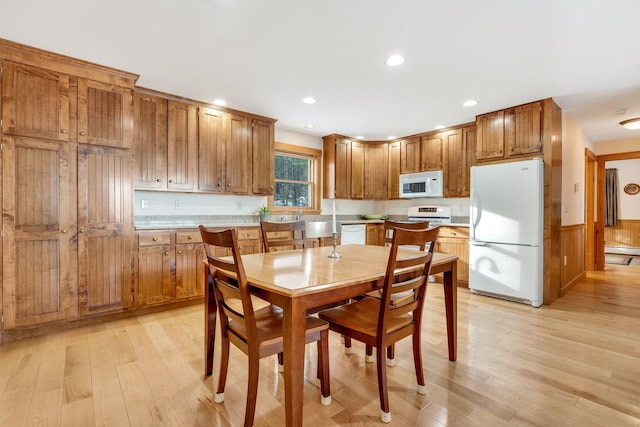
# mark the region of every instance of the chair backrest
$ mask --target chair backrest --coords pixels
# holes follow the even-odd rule
[[[399,228],[411,230],[423,230],[429,228],[429,221],[413,222],[403,222],[391,220],[385,220],[384,227],[385,238],[384,240],[385,246],[390,246],[392,242],[394,231],[393,233],[394,228]],[[425,250],[425,246],[424,243],[420,246],[420,250]]]
[[[420,327],[427,284],[436,241],[439,231],[438,226],[430,229],[412,230],[397,228],[394,231],[382,292],[380,309],[378,321],[378,337],[383,337],[387,335],[395,337],[391,341],[396,341],[401,338],[413,334],[415,326]],[[429,247],[426,251],[411,250],[411,256],[407,256],[404,252],[398,257],[399,250],[404,250],[399,246],[416,246]],[[413,293],[413,298],[408,298],[404,295]],[[402,299],[393,297],[398,294],[402,295]]]
[[[257,343],[257,332],[254,311],[238,243],[236,229],[228,229],[221,231],[212,231],[201,225],[199,227],[208,263],[209,270],[214,283],[214,288],[220,316],[221,327],[236,330],[233,326],[233,321],[245,326],[249,346],[252,341]],[[223,258],[215,256],[215,247],[223,247],[231,250],[232,258],[227,257]]]
[[[267,222],[261,221],[261,226],[264,251],[267,252],[275,251],[279,248],[284,248],[284,250],[301,248],[306,249],[307,245],[306,241],[305,220],[291,222]],[[279,236],[275,238],[270,234],[279,232],[286,232],[286,236]]]

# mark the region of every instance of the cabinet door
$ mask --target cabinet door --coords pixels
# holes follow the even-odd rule
[[[263,195],[273,195],[274,189],[274,128],[273,123],[259,120],[252,120],[252,152],[253,156],[252,193]]]
[[[224,129],[224,113],[212,109],[200,108],[198,114],[198,126],[199,130],[198,147],[198,160],[199,164],[198,171],[198,190],[203,191],[220,193],[225,191],[226,185],[225,165],[226,149],[226,137]]]
[[[204,265],[202,261],[207,258],[202,243],[196,244],[176,244],[175,266],[176,270],[175,279],[176,277],[175,287],[176,299],[182,299],[204,295]]]
[[[138,292],[137,302],[138,306],[146,306],[161,303],[169,302],[171,299],[171,260],[169,245],[157,245],[153,246],[139,247],[138,252]]]
[[[447,131],[444,138],[444,185],[445,197],[468,197],[470,190],[470,167],[474,164],[475,146],[475,126],[468,127]]]
[[[135,179],[135,187],[139,189],[165,189],[167,185],[167,100],[152,96],[140,94],[134,94],[134,139]]]
[[[419,172],[421,169],[421,146],[419,137],[401,140],[401,160],[400,173],[410,173]]]
[[[335,198],[350,198],[350,188],[352,168],[351,167],[351,141],[346,139],[338,138],[335,142]]]
[[[133,102],[132,91],[127,88],[84,79],[78,79],[78,142],[107,146],[125,148],[130,148],[132,144],[132,116]]]
[[[503,158],[504,138],[504,110],[475,117],[476,119],[476,157],[478,161],[483,161]]]
[[[422,137],[421,140],[421,171],[427,171],[442,170],[443,167],[442,154],[443,141],[442,132],[434,135]]]
[[[193,105],[172,101],[168,101],[168,142],[167,159],[168,179],[167,188],[173,190],[191,191],[195,189],[197,158],[197,108]]]
[[[9,135],[25,136],[60,141],[69,141],[69,76],[35,67],[3,61],[2,89],[2,133]]]
[[[542,107],[540,102],[536,102],[507,110],[505,114],[505,147],[508,156],[528,155],[538,153],[542,151],[541,119],[541,113]]]
[[[15,137],[4,137],[2,155],[2,202],[3,222],[2,275],[4,328],[8,329],[68,318],[74,315],[71,283],[75,283],[75,266],[77,262],[75,251],[75,217],[70,207],[75,201],[73,188],[70,183],[74,175],[72,159],[75,153],[71,144]]]
[[[226,117],[228,117],[227,132],[228,132],[226,148],[226,180],[227,186],[225,191],[229,193],[248,194],[249,188],[250,167],[252,160],[250,141],[250,131],[249,120],[245,117],[231,114]]]
[[[365,190],[364,199],[387,199],[388,195],[388,173],[389,145],[385,143],[383,144],[366,144],[364,151],[364,186]]]
[[[351,143],[351,182],[350,199],[364,199],[364,144],[353,141]]]
[[[366,245],[373,245],[384,246],[384,224],[366,224]]]
[[[79,306],[81,315],[99,312],[118,311],[130,305],[132,292],[132,253],[131,249],[132,229],[132,162],[130,150],[85,145],[78,148],[78,192]]]
[[[395,199],[399,198],[400,193],[399,187],[399,183],[401,150],[401,146],[400,142],[394,142],[389,144],[389,153],[388,160],[389,158],[388,177],[388,199]]]

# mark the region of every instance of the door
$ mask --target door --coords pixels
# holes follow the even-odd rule
[[[84,145],[78,148],[78,231],[79,261],[79,307],[81,315],[99,312],[118,311],[130,305],[133,292],[131,267],[132,255],[131,249],[132,239],[132,160],[130,150]]]
[[[2,273],[4,327],[8,329],[72,317],[75,313],[73,303],[71,283],[75,282],[76,254],[74,250],[75,222],[74,210],[69,207],[75,205],[75,198],[70,181],[74,179],[73,144],[19,137],[3,137],[2,157],[3,258]]]
[[[3,60],[2,87],[2,133],[8,135],[25,136],[60,141],[69,141],[69,76],[44,69]]]
[[[138,247],[138,306],[146,306],[161,303],[169,302],[172,296],[171,289],[171,257],[169,245],[155,245]]]
[[[535,307],[542,305],[542,247],[536,247],[516,245],[490,244],[477,245],[472,242],[470,246],[469,257],[469,288],[473,290],[513,298],[527,300]]]

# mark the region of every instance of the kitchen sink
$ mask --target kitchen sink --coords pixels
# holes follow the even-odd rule
[[[306,222],[306,238],[312,238],[331,237],[333,228],[332,221],[314,221],[310,222]],[[337,229],[339,235],[340,233],[340,224],[341,223],[337,222]]]

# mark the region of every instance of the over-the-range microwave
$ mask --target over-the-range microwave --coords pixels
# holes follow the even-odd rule
[[[430,197],[443,197],[443,171],[430,171],[428,172],[424,172],[404,174],[400,174],[400,197],[403,198]]]

